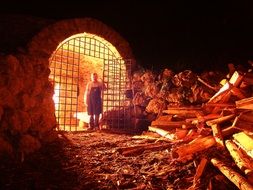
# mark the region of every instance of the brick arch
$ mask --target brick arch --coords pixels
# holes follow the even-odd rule
[[[61,42],[72,35],[85,32],[89,33],[94,34],[103,38],[109,42],[115,47],[122,57],[124,59],[132,59],[132,63],[135,63],[135,59],[129,44],[122,36],[111,28],[100,21],[92,18],[78,18],[76,19],[62,20],[51,25],[45,28],[35,36],[32,39],[28,45],[29,52],[32,54],[39,54],[49,58],[59,44]]]

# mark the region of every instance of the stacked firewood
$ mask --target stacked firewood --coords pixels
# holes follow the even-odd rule
[[[150,123],[158,115],[162,113],[162,110],[164,110],[171,106],[193,105],[205,103],[218,91],[220,86],[219,82],[223,75],[217,72],[205,72],[198,76],[197,74],[189,70],[186,70],[177,74],[175,74],[172,70],[168,69],[164,69],[163,73],[157,74],[151,71],[142,71],[140,70],[133,74],[132,81],[133,96],[133,100],[134,110],[138,110],[138,116],[135,116],[135,120],[145,120]],[[143,126],[138,126],[143,122],[137,122],[136,128],[139,129],[139,128],[143,129]]]
[[[253,76],[251,73],[246,73],[235,71],[229,80],[223,80],[223,84],[218,90],[216,86],[210,84],[203,78],[195,75],[190,71],[185,71],[172,77],[170,75],[157,95],[150,101],[146,108],[146,112],[152,112],[157,114],[157,118],[153,120],[148,129],[150,132],[134,138],[159,139],[176,145],[171,151],[172,157],[179,162],[184,162],[195,159],[197,155],[210,149],[211,147],[216,149],[221,154],[226,152],[230,154],[233,161],[229,163],[225,162],[219,155],[207,157],[203,157],[200,161],[196,171],[191,189],[196,189],[198,184],[207,164],[210,163],[217,168],[232,182],[240,189],[253,189],[253,107],[253,98],[252,94]],[[153,145],[146,146],[147,150],[161,148],[167,145]],[[135,153],[136,149],[131,149],[123,154],[129,155]],[[203,103],[198,105],[181,104],[186,100],[192,103]],[[161,95],[162,88],[167,88],[167,92]],[[193,91],[198,85],[202,90]],[[139,151],[144,151],[146,147],[139,147]],[[152,133],[159,134],[158,138]],[[186,88],[189,93],[184,93]],[[181,87],[185,88],[181,93]],[[176,97],[174,102],[173,100],[172,96]],[[172,88],[176,88],[175,93]],[[144,86],[150,83],[148,81]],[[212,185],[210,180],[210,186]]]

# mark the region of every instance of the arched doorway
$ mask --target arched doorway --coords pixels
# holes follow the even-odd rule
[[[82,88],[85,84],[84,78],[80,78],[84,75],[88,68],[87,66],[93,66],[98,64],[101,69],[96,69],[96,72],[104,72],[99,76],[104,76],[104,81],[110,83],[113,90],[112,92],[108,90],[104,95],[108,100],[104,106],[104,114],[109,116],[112,114],[117,122],[111,122],[114,124],[119,122],[117,117],[122,116],[116,112],[111,114],[110,110],[116,109],[116,106],[121,109],[125,109],[122,107],[122,102],[116,103],[117,98],[114,98],[113,102],[110,103],[110,95],[120,90],[121,94],[124,90],[121,83],[120,84],[116,82],[119,77],[119,73],[124,73],[123,69],[126,69],[126,73],[129,73],[135,64],[135,59],[129,44],[121,35],[100,21],[92,18],[78,18],[76,19],[71,19],[58,21],[45,27],[36,35],[31,40],[28,45],[28,49],[31,56],[39,59],[35,59],[36,64],[43,65],[43,67],[48,67],[51,71],[49,78],[54,84],[55,93],[53,97],[56,101],[55,107],[59,107],[60,103],[59,99],[65,99],[66,104],[69,101],[78,102],[82,96]],[[65,97],[62,97],[63,90],[57,82],[59,79],[67,84],[72,83],[70,90],[66,89],[64,93],[69,94],[73,99]],[[85,108],[79,103],[75,105],[63,107],[64,110],[72,109],[79,113],[79,110],[85,111]],[[56,64],[53,66],[58,74],[61,72],[67,76],[63,77],[52,76],[53,71],[50,67],[54,65],[53,60],[61,62],[65,64]],[[75,121],[65,114],[67,118],[65,120],[71,120],[71,130],[77,130],[76,126],[77,120]],[[107,56],[106,48],[102,48],[104,44],[100,43],[101,39],[105,39],[104,45],[107,47],[110,45],[116,49],[109,51]],[[86,66],[75,66],[79,62],[86,62]],[[70,73],[78,73],[79,77],[71,77]],[[89,48],[78,48],[85,43]],[[92,34],[86,38],[78,35],[83,35],[86,34]],[[65,48],[73,51],[64,51],[64,48],[60,48],[64,44]],[[101,49],[98,51],[93,48],[97,46]],[[112,72],[115,74],[110,73],[113,69],[121,72]],[[96,36],[96,40],[93,42],[91,41]],[[117,66],[122,64],[126,67]],[[123,95],[118,99],[122,100]],[[76,51],[81,51],[78,53],[73,53]],[[65,131],[69,128],[65,126]],[[125,61],[125,59],[132,60],[130,61]],[[62,70],[56,67],[64,68]],[[76,40],[71,39],[76,37]],[[69,62],[72,63],[70,68],[70,66]],[[113,67],[117,64],[116,68]],[[76,95],[78,98],[75,100]],[[87,83],[89,77],[86,80]],[[58,113],[54,114],[57,116]]]
[[[131,61],[123,60],[116,48],[109,42],[102,38],[96,35],[88,33],[82,33],[71,36],[60,43],[50,58],[50,67],[51,73],[49,78],[54,85],[54,91],[55,91],[53,99],[55,103],[55,113],[57,120],[59,130],[76,131],[83,129],[78,128],[79,119],[88,122],[88,118],[86,112],[86,107],[83,100],[85,87],[90,78],[90,74],[94,72],[98,73],[98,74],[104,82],[107,87],[103,94],[103,111],[108,115],[110,111],[110,125],[113,126],[119,125],[123,121],[126,123],[121,117],[125,118],[126,111],[125,107],[127,106],[124,92],[130,88],[129,78],[131,69]]]

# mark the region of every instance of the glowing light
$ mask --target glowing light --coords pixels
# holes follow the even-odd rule
[[[53,99],[55,104],[55,115],[56,115],[60,130],[71,131],[72,126],[76,126],[78,121],[80,121],[88,123],[89,119],[86,112],[82,112],[87,110],[83,102],[84,93],[85,89],[84,88],[90,79],[90,73],[95,72],[101,77],[103,76],[103,68],[105,60],[107,60],[108,68],[112,69],[112,64],[114,70],[126,71],[126,67],[123,61],[121,63],[109,61],[118,59],[122,60],[122,57],[116,48],[109,42],[100,36],[88,33],[81,33],[73,35],[61,42],[59,44],[49,60],[50,62],[50,70],[51,72],[49,78],[55,83]],[[117,101],[124,98],[123,94],[122,97],[114,96],[113,97],[107,96],[107,99],[112,99]],[[113,90],[118,92],[121,88],[118,82],[116,81],[111,85],[118,86],[118,88]],[[114,80],[125,77],[122,75],[117,76],[113,74]],[[114,101],[110,106],[108,102],[108,107],[118,106]],[[106,91],[111,94],[110,88]],[[79,126],[77,130],[83,130]],[[112,81],[111,77],[109,81]]]
[[[55,104],[55,109],[58,110],[59,105],[59,101],[60,89],[60,85],[58,84],[56,84],[54,88],[54,91],[53,100]]]

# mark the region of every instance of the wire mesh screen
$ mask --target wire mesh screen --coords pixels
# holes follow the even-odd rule
[[[103,80],[107,88],[104,92],[103,97],[103,122],[110,127],[115,128],[125,128],[130,125],[131,113],[131,99],[127,98],[126,93],[127,90],[131,89],[131,84],[130,80],[131,72],[131,60],[114,59],[116,60],[104,60]]]
[[[126,109],[125,100],[122,94],[126,88],[125,86],[129,78],[127,73],[129,73],[127,64],[130,65],[130,61],[124,61],[120,59],[115,59],[120,56],[108,47],[111,45],[108,43],[104,43],[98,36],[96,39],[94,35],[88,36],[84,34],[79,34],[62,42],[57,48],[50,58],[50,67],[51,73],[49,77],[54,85],[54,91],[55,113],[58,124],[58,130],[71,131],[83,130],[78,128],[79,121],[81,120],[77,115],[84,112],[84,104],[83,100],[84,90],[84,86],[88,83],[89,78],[85,80],[82,75],[85,73],[89,76],[91,72],[88,68],[87,64],[92,65],[96,72],[100,72],[103,77],[104,81],[109,88],[104,93],[104,101],[103,108],[107,115],[108,111],[118,109],[123,111],[126,116]],[[116,115],[113,115],[113,118],[110,123],[114,126],[121,121],[116,120]],[[101,71],[96,67],[101,61]],[[104,61],[106,60],[114,60],[112,61]],[[119,117],[120,112],[117,113]],[[126,123],[124,119],[124,125]]]
[[[62,45],[61,47],[56,50],[51,58],[50,63],[51,61],[50,68],[51,72],[50,77],[54,84],[54,97],[53,97],[55,104],[55,113],[58,123],[58,130],[76,130],[77,124],[77,118],[72,116],[77,112],[78,100],[77,101],[78,95],[79,67],[80,51],[74,48],[79,46],[80,40],[71,40]]]

